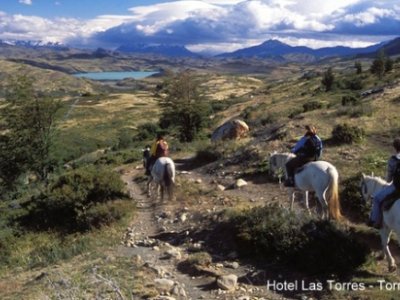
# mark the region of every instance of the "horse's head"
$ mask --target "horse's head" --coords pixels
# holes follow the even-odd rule
[[[361,184],[360,184],[362,199],[366,202],[372,199],[372,197],[377,191],[383,187],[388,184],[386,181],[379,177],[372,174],[371,176],[363,174],[362,172]]]

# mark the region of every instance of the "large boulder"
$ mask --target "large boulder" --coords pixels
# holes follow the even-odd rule
[[[245,136],[246,136],[249,131],[249,127],[248,126],[244,121],[236,119],[226,122],[217,128],[213,133],[211,137],[211,141],[215,142],[219,140],[234,139],[239,139]]]

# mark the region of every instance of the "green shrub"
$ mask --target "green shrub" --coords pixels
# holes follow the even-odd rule
[[[276,123],[277,122],[279,118],[276,114],[268,113],[267,112],[266,116],[262,117],[260,123],[261,121],[261,125],[266,126],[264,125]]]
[[[358,220],[364,221],[367,220],[370,209],[370,205],[365,203],[361,196],[360,190],[360,186],[361,174],[356,175],[341,181],[341,190],[340,194],[341,204],[342,207],[349,215]]]
[[[357,105],[361,102],[359,97],[351,96],[350,96],[346,95],[348,96],[343,96],[342,99],[341,104],[342,102],[342,106],[353,106]]]
[[[21,216],[19,220],[21,224],[30,228],[39,230],[56,229],[64,231],[82,231],[87,230],[93,227],[98,227],[104,224],[108,224],[115,220],[120,218],[121,214],[110,208],[105,208],[109,200],[117,198],[123,197],[124,184],[121,180],[118,174],[105,168],[90,166],[67,172],[55,180],[47,190],[33,196],[21,206],[26,209],[26,214]]]
[[[351,126],[347,124],[340,125],[340,124],[336,126],[335,126],[333,130],[332,131],[332,139],[335,143],[342,144],[350,144],[359,142],[364,138],[365,134],[364,130],[361,128],[355,126]]]
[[[348,230],[328,221],[317,221],[303,215],[294,213],[275,205],[247,210],[234,216],[230,220],[233,224],[239,252],[243,255],[254,256],[272,261],[284,263],[294,268],[310,274],[329,274],[342,275],[352,271],[365,262],[368,254],[368,248],[353,238]]]
[[[197,151],[194,159],[195,161],[204,163],[204,164],[213,162],[218,160],[222,158],[223,154],[219,151],[215,145],[209,145],[205,147],[198,150]]]
[[[138,126],[137,130],[138,132],[135,137],[135,140],[140,141],[148,140],[153,139],[157,136],[157,134],[160,130],[159,124],[148,122]]]
[[[294,109],[293,109],[289,112],[288,117],[288,118],[292,119],[298,116],[302,113],[303,113],[303,109],[301,108],[296,108]]]
[[[304,104],[303,105],[303,112],[311,111],[319,109],[323,107],[322,103],[319,101],[312,100],[314,101],[310,101]]]

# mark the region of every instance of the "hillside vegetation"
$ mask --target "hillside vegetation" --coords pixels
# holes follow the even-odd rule
[[[97,83],[58,72],[7,61],[0,61],[2,90],[9,91],[10,79],[23,75],[32,79],[32,86],[39,98],[45,96],[59,103],[52,125],[51,146],[46,164],[50,166],[48,175],[39,174],[26,161],[18,164],[19,175],[9,187],[2,181],[0,229],[0,299],[41,299],[45,298],[70,299],[119,298],[146,299],[158,294],[152,283],[156,275],[146,265],[136,262],[119,247],[125,229],[138,219],[153,229],[160,225],[169,210],[177,214],[177,220],[164,223],[184,246],[198,240],[202,241],[203,254],[192,253],[182,266],[202,275],[223,254],[228,256],[234,246],[243,255],[255,259],[254,268],[264,269],[270,263],[273,278],[291,274],[310,280],[332,276],[335,280],[374,281],[383,268],[369,253],[372,246],[376,250],[379,237],[363,225],[369,208],[359,201],[358,186],[360,172],[384,176],[387,158],[392,154],[392,138],[400,136],[400,62],[394,58],[393,68],[381,76],[370,73],[371,59],[358,60],[363,69],[358,73],[353,60],[332,59],[318,64],[289,64],[274,68],[272,73],[242,74],[242,69],[234,73],[218,73],[203,67],[186,73],[196,84],[196,97],[208,107],[194,112],[202,121],[189,138],[183,139],[180,125],[170,121],[176,116],[165,108],[166,101],[173,101],[171,85],[177,73],[130,82],[122,89],[114,83]],[[323,158],[337,167],[340,177],[341,203],[347,224],[340,226],[332,222],[322,222],[303,216],[303,212],[288,214],[286,210],[279,210],[289,202],[275,180],[268,175],[268,157],[273,151],[286,152],[304,132],[305,124],[314,124],[325,145]],[[141,168],[142,148],[153,141],[155,134],[160,131],[166,133],[172,158],[184,164],[177,179],[176,201],[149,211],[140,209],[141,202],[146,203],[137,187],[145,187]],[[222,123],[235,117],[244,120],[250,127],[249,136],[242,140],[211,145],[209,138],[213,130]],[[333,259],[335,265],[324,267],[325,259],[312,268],[305,263],[314,258],[308,252],[316,247],[325,253],[329,251],[318,238],[320,231],[325,239],[334,238],[339,247]],[[6,91],[1,96],[1,128],[3,137],[11,136],[7,106],[10,98]],[[322,299],[359,299],[360,294],[350,291],[305,295]],[[215,184],[232,185],[237,178],[244,178],[252,183],[252,188],[216,190]],[[361,294],[362,299],[389,299],[394,294],[368,290]],[[334,76],[330,90],[321,82],[330,67]],[[191,224],[179,227],[184,213],[192,215]],[[306,241],[298,237],[311,231],[316,235]],[[342,258],[347,248],[354,253],[344,263]],[[383,275],[389,282],[399,280],[398,275]],[[1,138],[2,151],[7,148],[7,138]],[[268,208],[269,204],[277,204],[278,214]],[[303,293],[284,295],[298,299]],[[276,236],[266,235],[268,225]],[[262,219],[267,214],[275,215],[276,219]],[[280,233],[294,238],[281,240]],[[248,244],[256,249],[250,252]]]

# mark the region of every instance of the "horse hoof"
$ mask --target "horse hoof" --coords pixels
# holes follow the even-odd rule
[[[397,266],[395,265],[393,266],[389,266],[389,272],[391,273],[396,271],[397,270]]]

